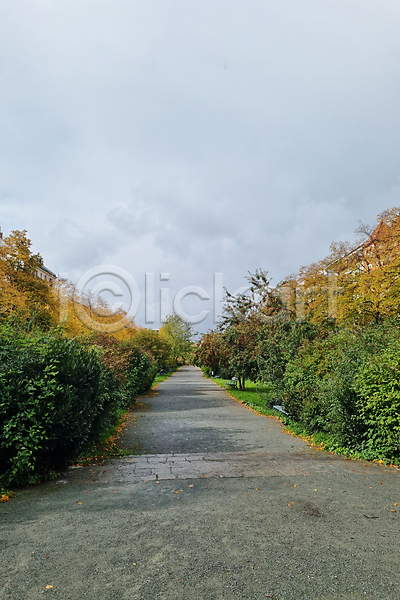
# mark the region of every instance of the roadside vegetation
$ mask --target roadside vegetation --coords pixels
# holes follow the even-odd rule
[[[101,460],[106,456],[123,454],[116,442],[118,434],[122,431],[129,407],[134,406],[137,398],[150,390],[156,380],[160,381],[180,366],[192,352],[191,327],[176,316],[167,317],[160,332],[138,328],[130,319],[123,329],[113,332],[113,325],[123,315],[113,315],[105,303],[89,294],[85,297],[77,297],[73,287],[65,282],[53,288],[37,276],[37,269],[43,266],[42,257],[32,254],[30,241],[26,232],[14,231],[0,243],[0,480],[1,498],[4,502],[10,495],[6,490],[55,476],[57,471],[74,462],[92,459]],[[90,327],[74,308],[76,304],[91,320],[95,314],[101,323],[98,329]],[[111,333],[106,333],[104,325],[110,325]]]
[[[260,412],[268,413],[274,403],[283,404],[290,417],[286,424],[292,432],[304,436],[333,452],[365,459],[400,465],[400,209],[396,208],[379,215],[374,231],[361,226],[368,238],[353,250],[346,244],[333,244],[331,255],[319,263],[301,269],[299,274],[288,278],[275,288],[271,288],[267,273],[259,269],[248,277],[249,291],[239,298],[226,293],[224,317],[220,327],[202,336],[197,348],[196,361],[207,376],[218,374],[217,384],[223,384],[233,376],[237,377],[239,390],[231,389],[231,394]]]

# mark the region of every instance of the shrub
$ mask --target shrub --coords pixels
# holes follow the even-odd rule
[[[288,362],[295,357],[300,347],[308,341],[311,341],[325,334],[325,328],[316,325],[307,321],[303,322],[291,321],[284,318],[279,320],[277,319],[270,323],[265,324],[258,334],[260,351],[258,357],[258,361],[259,375],[260,379],[270,383],[278,394],[284,392],[284,376]]]
[[[344,328],[332,331],[328,337],[304,343],[294,358],[288,362],[284,377],[285,391],[285,404],[291,414],[311,433],[321,431],[331,434],[331,448],[340,447],[362,452],[365,458],[383,457],[393,459],[399,456],[399,432],[400,422],[399,405],[396,395],[397,385],[400,390],[400,355],[398,350],[399,326],[395,320],[380,324],[352,330]]]
[[[0,328],[0,481],[4,485],[21,485],[34,482],[42,471],[62,466],[78,457],[84,448],[97,441],[103,430],[115,421],[120,398],[117,380],[100,360],[97,349],[86,347],[77,341],[61,338],[54,334],[48,334],[17,332],[6,324]]]
[[[364,449],[374,457],[385,458],[396,461],[400,460],[400,350],[390,346],[382,355],[371,357],[360,370],[355,379],[354,388],[358,396],[357,406],[366,428],[364,443]]]
[[[128,365],[126,375],[126,381],[124,385],[124,390],[127,404],[131,403],[135,397],[144,393],[150,389],[157,372],[157,364],[146,352],[134,347],[128,346],[129,352]]]
[[[125,408],[131,406],[137,396],[142,394],[150,389],[155,377],[157,370],[157,363],[149,353],[137,347],[135,343],[120,341],[111,336],[102,334],[94,334],[86,340],[88,344],[99,347],[99,355],[101,360],[107,368],[111,371],[118,381],[120,386],[121,402],[121,408]]]

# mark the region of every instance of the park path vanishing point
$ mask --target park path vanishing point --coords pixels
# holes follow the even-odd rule
[[[343,469],[343,460],[308,448],[305,442],[289,435],[282,434],[282,428],[277,419],[261,418],[230,397],[211,380],[204,378],[200,369],[186,366],[160,385],[159,390],[144,399],[147,408],[134,411],[135,423],[128,428],[121,440],[122,446],[132,449],[132,454],[140,451],[140,456],[114,460],[93,469],[89,476],[87,469],[79,469],[72,475],[70,470],[70,480],[79,481],[98,481],[103,483],[113,481],[121,483],[146,480],[185,479],[204,477],[255,477],[307,475],[311,472],[325,472],[334,471],[338,460]]]
[[[3,506],[1,536],[0,598],[19,600],[35,600],[48,592],[64,600],[91,599],[96,600],[265,599],[350,599],[396,600],[400,599],[399,542],[400,470],[360,461],[351,461],[309,448],[303,441],[284,433],[278,420],[257,415],[232,399],[194,367],[184,367],[142,400],[145,406],[132,412],[134,419],[126,429],[120,442],[138,454],[94,466],[69,468],[59,480],[19,492],[16,499]]]

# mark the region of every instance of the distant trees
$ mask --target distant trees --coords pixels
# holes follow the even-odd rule
[[[171,357],[174,364],[182,364],[192,356],[193,350],[193,345],[192,338],[194,334],[192,325],[186,321],[181,316],[175,315],[168,315],[164,321],[160,330],[160,336],[171,346]]]
[[[221,370],[224,372],[229,369],[228,356],[226,350],[224,337],[221,331],[210,331],[202,336],[197,347],[195,359],[196,363],[203,367],[207,375],[215,374],[220,374]]]
[[[138,332],[138,328],[132,319],[127,317],[125,312],[121,309],[114,313],[103,299],[90,291],[83,294],[79,293],[75,285],[67,281],[59,281],[57,288],[59,315],[59,322],[68,337],[84,336],[89,335],[94,331],[99,333],[112,334],[116,339],[123,340],[130,340]]]
[[[168,336],[160,334],[158,331],[143,328],[138,330],[132,338],[132,345],[149,353],[155,361],[159,369],[164,370],[174,367],[173,345],[172,341]]]

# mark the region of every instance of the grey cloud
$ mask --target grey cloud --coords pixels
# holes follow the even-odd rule
[[[141,277],[145,271],[171,271],[172,285],[210,285],[213,271],[224,272],[225,284],[233,290],[240,286],[247,271],[260,266],[268,269],[276,282],[302,265],[324,257],[332,240],[354,239],[353,231],[359,220],[371,222],[379,211],[398,203],[400,139],[400,38],[400,6],[396,0],[388,0],[382,5],[370,0],[284,0],[276,4],[257,0],[245,6],[238,0],[220,0],[210,3],[144,0],[121,0],[116,4],[101,0],[69,0],[61,3],[15,0],[0,7],[1,84],[2,88],[2,190],[0,198],[0,224],[5,231],[26,228],[51,269],[77,273],[101,263],[114,262]]]

